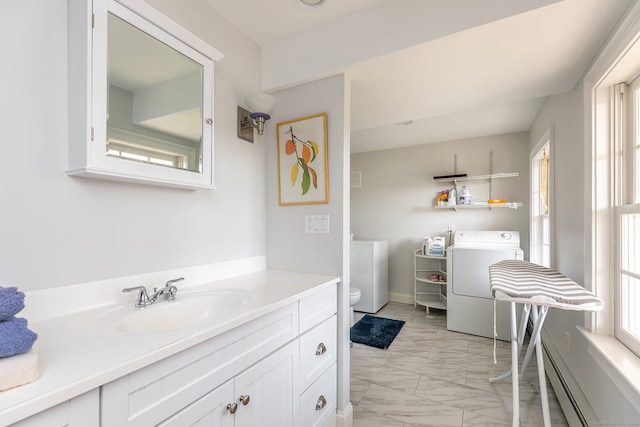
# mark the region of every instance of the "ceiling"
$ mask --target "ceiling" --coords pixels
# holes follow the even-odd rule
[[[335,58],[342,53],[341,63],[316,75],[297,76],[299,83],[344,72],[351,80],[351,152],[355,153],[481,136],[528,131],[546,96],[571,91],[577,83],[629,4],[631,0],[530,0],[523,2],[503,0],[327,0],[318,8],[302,6],[295,0],[202,0],[263,49],[263,75],[270,71],[265,69],[265,52],[272,52],[297,40],[312,36],[317,52],[324,42]],[[344,49],[336,48],[336,35],[345,35],[337,43],[343,43]],[[268,91],[278,87],[264,87]]]

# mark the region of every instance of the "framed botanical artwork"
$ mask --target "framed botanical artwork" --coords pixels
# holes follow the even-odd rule
[[[326,112],[305,117],[277,124],[278,176],[278,189],[279,205],[324,204],[328,203],[327,119]]]

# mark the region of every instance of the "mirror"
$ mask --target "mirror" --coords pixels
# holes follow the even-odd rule
[[[69,175],[117,180],[192,189],[213,188],[213,62],[223,57],[218,51],[142,1],[138,0],[69,0],[70,104],[70,132]]]
[[[110,156],[202,173],[201,154],[203,120],[202,109],[203,77],[202,66],[173,48],[154,38],[110,12],[108,16],[107,62],[108,66],[107,79],[108,88],[107,131],[106,153]]]

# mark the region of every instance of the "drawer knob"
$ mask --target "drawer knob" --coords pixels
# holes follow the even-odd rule
[[[319,343],[316,350],[316,356],[323,355],[325,352],[326,354],[327,349],[324,343]]]
[[[316,404],[316,408],[314,408],[318,411],[321,410],[326,406],[327,402],[324,396],[322,394],[318,399]]]
[[[247,405],[250,401],[250,396],[248,395],[242,395],[239,397],[239,401],[244,405]]]
[[[226,408],[231,414],[235,414],[235,411],[236,413],[238,407],[237,403],[229,403],[226,407]]]

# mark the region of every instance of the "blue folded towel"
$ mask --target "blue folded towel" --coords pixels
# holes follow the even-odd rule
[[[30,350],[37,338],[37,334],[28,329],[27,324],[27,320],[23,318],[16,318],[14,317],[6,321],[0,322],[0,358],[4,357],[8,357],[24,353]]]
[[[0,321],[4,321],[10,319],[18,313],[25,307],[24,302],[25,293],[18,291],[17,287],[0,287]]]

